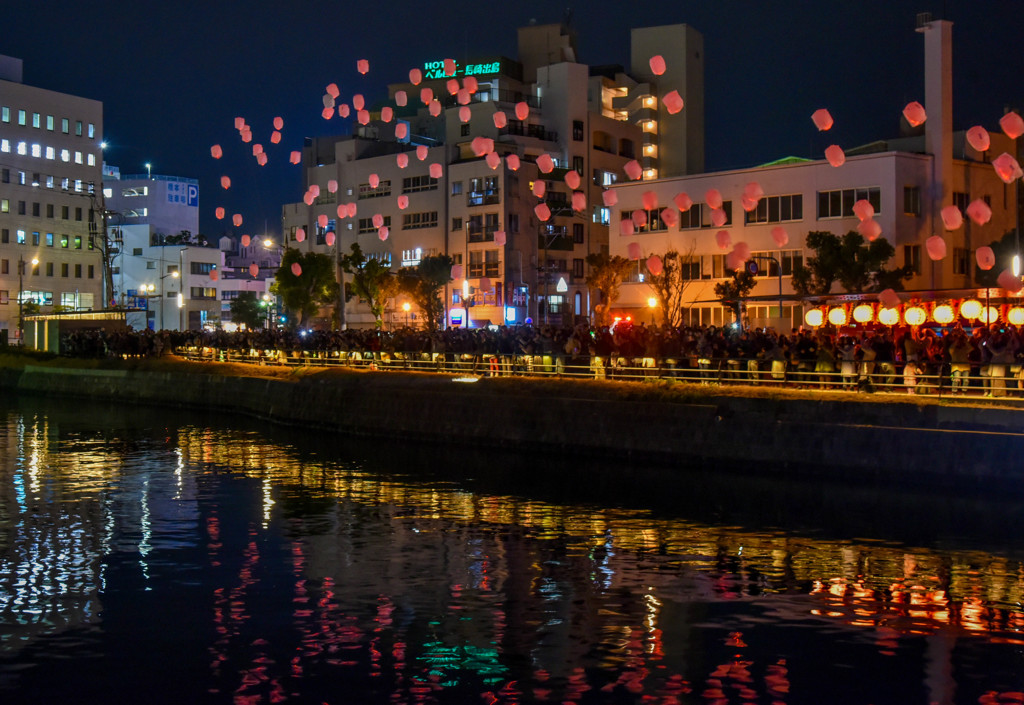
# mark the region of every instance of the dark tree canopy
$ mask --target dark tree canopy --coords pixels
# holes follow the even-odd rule
[[[388,300],[397,294],[399,290],[397,277],[391,274],[389,266],[378,259],[366,257],[357,243],[352,243],[350,254],[341,255],[340,264],[345,272],[352,275],[351,290],[354,294],[367,301],[371,312],[375,319],[376,328],[382,328],[384,311]],[[347,289],[346,298],[350,297]]]
[[[619,297],[621,284],[636,265],[632,261],[617,255],[611,256],[600,253],[592,253],[586,257],[586,261],[590,268],[586,281],[587,286],[597,290],[602,302],[594,306],[595,320],[595,325],[601,326],[610,324],[610,308]]]
[[[883,237],[869,243],[857,231],[851,231],[840,237],[828,231],[811,231],[806,238],[806,244],[815,254],[805,260],[805,264],[795,269],[791,282],[796,293],[801,296],[825,295],[831,292],[833,284],[837,283],[848,293],[865,293],[881,291],[886,288],[902,289],[902,282],[912,276],[912,270],[908,266],[887,270],[884,265],[895,253],[895,248]]]
[[[334,304],[338,296],[339,288],[335,275],[335,269],[331,256],[313,252],[301,253],[295,249],[289,248],[285,250],[271,291],[280,297],[285,308],[293,314],[288,319],[299,326],[304,325],[311,317],[315,316],[320,307]],[[299,263],[301,271],[298,276],[291,270],[294,263]]]
[[[729,307],[733,312],[736,321],[740,321],[742,301],[756,285],[757,281],[754,275],[744,267],[734,271],[733,278],[716,284],[714,289],[715,293],[725,306]]]
[[[438,330],[444,315],[444,303],[440,295],[441,289],[451,281],[452,258],[447,255],[429,255],[423,257],[417,266],[403,269],[398,276],[400,290],[408,296],[420,309],[426,320],[427,330]]]
[[[260,327],[266,317],[266,313],[257,296],[254,292],[242,292],[229,304],[233,323],[243,324],[249,329],[254,329]]]

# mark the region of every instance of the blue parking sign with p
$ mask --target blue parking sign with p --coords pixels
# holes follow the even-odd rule
[[[189,184],[187,188],[187,205],[197,207],[198,205],[198,186],[193,184]]]

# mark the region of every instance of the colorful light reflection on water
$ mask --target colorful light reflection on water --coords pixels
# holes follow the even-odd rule
[[[765,528],[763,515],[736,507],[730,496],[679,471],[649,491],[654,511],[636,498],[580,486],[577,501],[551,498],[542,477],[596,478],[608,470],[586,461],[546,463],[533,475],[521,469],[542,464],[529,456],[351,442],[261,428],[252,421],[180,421],[170,412],[142,410],[101,411],[25,403],[0,409],[0,696],[3,702],[498,703],[992,703],[1024,701],[1024,563],[1012,537],[965,536],[946,525],[940,539],[910,545],[896,529],[892,535],[822,537],[844,521],[820,527],[797,521]],[[1006,500],[941,498],[928,500],[975,516],[1019,510]],[[847,524],[860,531],[874,520],[850,516]],[[756,496],[766,486],[730,480]],[[717,504],[717,522],[694,508]],[[663,501],[682,486],[687,501]],[[851,512],[871,512],[871,503],[849,506]],[[487,483],[470,479],[493,475],[509,479]],[[895,504],[914,497],[886,493]],[[762,494],[765,502],[778,504],[780,495]],[[908,507],[906,521],[922,522]]]

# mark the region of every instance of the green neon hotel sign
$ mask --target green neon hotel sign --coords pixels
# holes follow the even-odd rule
[[[499,74],[501,70],[501,60],[496,60],[477,63],[462,64],[456,61],[456,69],[453,76],[486,76]],[[445,75],[444,66],[444,60],[438,61],[428,61],[423,63],[423,73],[424,79],[441,79],[453,77]]]

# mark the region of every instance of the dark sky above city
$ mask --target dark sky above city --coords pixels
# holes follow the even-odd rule
[[[746,167],[789,155],[819,158],[828,143],[849,147],[898,134],[901,108],[913,99],[923,103],[923,40],[914,30],[917,12],[927,11],[954,22],[954,119],[957,129],[979,124],[994,130],[1005,108],[1024,105],[1024,4],[1019,0],[772,0],[674,0],[670,1],[588,0],[574,4],[529,0],[502,3],[320,0],[279,1],[179,0],[172,3],[36,0],[5,5],[0,53],[24,59],[24,83],[103,101],[107,162],[127,173],[144,173],[148,161],[154,172],[200,179],[201,232],[218,235],[231,225],[212,216],[216,205],[246,217],[240,233],[279,232],[281,204],[301,200],[300,168],[288,163],[288,152],[300,148],[305,137],[348,132],[350,121],[321,118],[323,88],[336,81],[344,98],[362,92],[370,103],[385,98],[386,84],[406,79],[409,69],[431,59],[516,55],[516,27],[559,22],[571,7],[581,63],[629,65],[629,28],[686,22],[704,34],[706,167],[710,171]],[[260,167],[233,127],[234,117],[243,115],[270,156],[267,166]],[[829,108],[837,123],[827,136],[818,134],[809,117],[819,107]],[[276,146],[268,142],[275,115],[284,118],[283,141]],[[208,151],[217,142],[226,154],[216,162]],[[356,60],[369,59],[370,73],[357,73]],[[230,192],[219,188],[222,173],[233,179]]]

